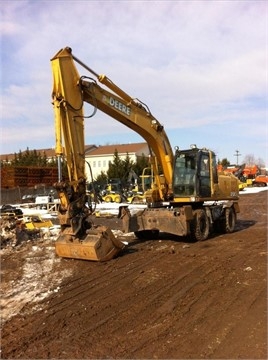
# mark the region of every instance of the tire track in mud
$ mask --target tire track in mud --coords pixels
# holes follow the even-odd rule
[[[110,265],[110,270],[108,273],[104,268],[105,274],[99,271],[99,267],[95,272],[97,275],[92,278],[92,273],[90,273],[91,278],[87,281],[87,275],[81,276],[80,274],[78,279],[77,277],[67,284],[62,293],[63,300],[57,304],[56,302],[53,306],[57,306],[65,302],[72,301],[72,298],[75,303],[77,296],[81,301],[88,297],[87,293],[91,288],[90,294],[94,295],[104,289],[104,287],[108,294],[110,289],[114,289],[114,282],[120,279],[120,283],[117,282],[117,286],[123,287],[125,285],[129,285],[129,277],[132,283],[136,282],[142,272],[143,274],[147,265],[148,266],[155,263],[156,259],[154,257],[142,262],[140,258],[136,258],[133,262],[127,264],[127,265],[119,263]],[[163,256],[157,257],[157,261],[161,261],[161,258],[165,258],[166,254],[161,255]],[[105,296],[101,298],[105,301]],[[71,296],[67,297],[68,292]],[[72,283],[76,285],[72,287]],[[107,294],[106,297],[110,297]],[[71,306],[74,304],[71,302]],[[130,277],[133,275],[133,278]]]
[[[206,265],[206,263],[201,266],[195,268],[179,278],[163,287],[161,291],[157,288],[154,289],[154,291],[150,291],[150,300],[146,302],[144,306],[140,307],[135,311],[133,311],[133,307],[135,310],[135,305],[132,307],[130,312],[128,315],[126,322],[122,324],[121,320],[117,327],[116,324],[116,319],[120,317],[120,315],[126,313],[126,307],[122,309],[122,303],[128,302],[128,299],[124,298],[121,303],[117,304],[121,310],[117,311],[115,315],[110,313],[110,308],[109,311],[109,315],[103,318],[102,316],[102,320],[98,322],[94,322],[94,325],[86,329],[83,333],[90,335],[93,330],[96,333],[98,327],[101,327],[113,320],[113,329],[107,329],[110,335],[116,334],[117,330],[123,326],[127,329],[127,325],[130,323],[135,326],[139,327],[140,320],[138,320],[138,324],[135,325],[135,318],[138,313],[139,315],[139,319],[143,317],[143,312],[147,314],[149,308],[159,299],[163,302],[164,295],[170,292],[174,292],[173,289],[174,287],[188,279],[188,277],[195,278],[200,277],[200,271],[202,267]],[[213,274],[217,270],[218,266],[214,266],[214,268],[204,273],[201,279],[193,283],[189,286],[185,288],[185,284],[183,284],[181,292],[172,297],[168,296],[167,304],[172,300],[172,309],[167,312],[172,312],[177,303],[179,298],[181,298],[189,292],[195,287],[201,283],[205,281],[202,280],[207,277],[209,274]],[[154,321],[157,327],[157,320],[167,315],[165,310],[160,317],[158,316]],[[201,296],[207,291],[207,287],[205,286],[202,293],[199,296],[199,301]],[[100,313],[105,314],[106,307],[99,309]],[[143,347],[147,343],[141,341],[139,346]],[[140,301],[136,297],[136,303],[141,304],[145,303]],[[207,248],[207,257],[212,250]],[[102,301],[110,298],[107,295],[106,298],[102,298]],[[197,302],[196,296],[192,304]],[[151,342],[153,338],[149,338],[147,342]],[[153,262],[154,261],[148,261],[146,265]],[[145,294],[141,294],[140,297],[143,298]],[[133,280],[131,281],[136,281],[137,275]],[[214,297],[217,297],[217,293],[216,295],[214,291]],[[137,271],[137,266],[133,271]],[[132,313],[133,315],[131,318],[130,313]],[[138,266],[139,269],[142,266]],[[155,296],[151,296],[155,293]],[[131,296],[134,294],[130,294],[130,298]],[[213,301],[212,297],[211,304]],[[162,307],[163,310],[163,304]]]
[[[215,358],[213,355],[221,344],[226,340],[235,327],[239,327],[240,320],[244,318],[241,314],[237,316],[238,309],[235,310],[236,318],[234,317],[232,322],[225,322],[224,320],[226,313],[230,311],[235,301],[243,296],[243,291],[240,291],[233,299],[228,306],[220,308],[225,314],[221,315],[215,308],[219,306],[219,303],[213,304],[217,297],[216,293],[213,298],[207,299],[204,295],[208,290],[204,289],[203,293],[198,297],[198,301],[194,300],[186,305],[182,304],[172,308],[172,315],[170,311],[166,312],[166,316],[150,325],[150,327],[139,330],[139,341],[134,342],[139,345],[131,349],[130,353],[131,357],[147,357],[152,356],[152,349],[155,348],[155,353],[161,358],[171,357],[175,355],[176,358],[185,358],[187,353],[189,353],[189,347],[192,347],[193,358]],[[253,302],[260,298],[264,291],[261,291]],[[174,327],[170,328],[170,317],[173,317],[172,326]],[[243,314],[248,315],[248,307]],[[164,343],[168,344],[168,352],[167,350]],[[180,341],[183,344],[178,348]],[[185,329],[183,324],[187,324]],[[228,317],[233,315],[229,313]],[[211,307],[213,307],[213,313]]]
[[[97,285],[97,289],[95,289],[92,293],[93,296],[96,292],[96,291],[100,291],[102,283],[102,287],[106,287],[107,289],[107,281],[106,277],[103,277],[102,273],[98,276],[99,271],[99,267],[96,271],[97,276],[96,277],[92,279],[92,273],[90,273],[90,280],[82,282],[82,278],[80,278],[79,283],[76,288],[80,290],[79,291],[76,295],[75,293],[74,295],[75,287],[71,287],[70,290],[72,292],[71,297],[75,299],[75,296],[80,296],[84,293],[86,294],[88,290],[88,289],[85,288],[89,286],[87,285],[91,285],[91,288],[96,287],[96,283]],[[137,264],[136,268],[135,266],[132,271],[137,271],[146,265],[144,264],[140,264],[140,260],[138,257],[135,261]],[[111,274],[111,272],[109,272],[109,282],[115,281],[116,277],[120,277],[120,274],[114,274],[114,269]],[[124,273],[129,272],[129,270],[125,264],[123,262],[122,269]],[[147,264],[154,262],[154,259],[149,260],[151,261],[147,261]],[[68,291],[64,291],[64,295],[66,296],[67,292]],[[112,264],[111,267],[114,267],[115,264]],[[120,271],[120,267],[118,267],[117,270]],[[64,301],[68,301],[67,297]],[[83,288],[86,290],[81,290],[81,288]],[[124,256],[128,256],[130,254],[128,254]],[[132,274],[128,273],[128,276]],[[76,279],[72,281],[77,281]],[[81,299],[83,300],[83,296]],[[70,284],[69,282],[68,287]],[[211,250],[214,251],[214,249]],[[134,264],[134,262],[131,263]]]
[[[70,281],[68,283],[64,288],[61,293],[62,300],[52,305],[56,307],[65,303],[71,302],[65,306],[72,306],[76,301],[77,296],[81,301],[88,298],[87,294],[91,288],[90,295],[95,296],[96,294],[104,289],[108,290],[114,287],[113,283],[116,282],[118,277],[123,283],[128,281],[124,276],[128,271],[128,275],[130,275],[139,271],[146,265],[153,263],[156,259],[152,258],[147,260],[145,264],[140,262],[138,258],[127,265],[123,264],[118,266],[118,263],[113,263],[112,265],[108,265],[108,271],[105,271],[107,267],[105,263],[100,270],[101,265],[94,269],[95,264],[90,263],[91,267],[92,272],[90,272],[90,278],[86,275],[81,275],[81,273]],[[101,300],[106,300],[103,296]],[[94,276],[92,279],[92,275]]]
[[[25,350],[32,343],[38,342],[42,337],[43,343],[49,343],[52,338],[42,330],[45,323],[54,322],[56,321],[55,328],[59,327],[59,331],[61,331],[61,323],[63,323],[63,327],[65,327],[66,319],[66,315],[72,317],[74,316],[79,317],[82,313],[79,311],[73,311],[73,309],[77,308],[77,304],[85,300],[95,296],[95,303],[97,297],[98,299],[97,303],[102,296],[98,294],[104,290],[107,291],[107,282],[117,282],[117,277],[121,278],[121,282],[126,278],[122,276],[122,271],[117,275],[111,266],[109,267],[112,271],[106,272],[100,271],[100,267],[104,268],[104,266],[98,266],[98,264],[86,263],[86,268],[89,264],[90,270],[90,276],[94,275],[93,279],[88,280],[88,276],[86,275],[81,276],[81,274],[76,278],[71,281],[68,281],[68,285],[63,288],[59,295],[63,300],[58,301],[57,297],[53,296],[49,298],[49,311],[45,310],[46,314],[43,318],[43,323],[41,324],[37,314],[35,316],[29,317],[29,323],[22,326],[25,328],[30,327],[34,327],[38,328],[37,333],[33,334],[30,339],[24,346]],[[131,264],[134,264],[132,271],[136,273],[136,269],[144,266],[137,261]],[[91,291],[92,287],[96,283],[97,285],[93,292]],[[14,350],[18,346],[23,347],[14,342]],[[152,263],[155,259],[148,259],[148,263]],[[80,271],[80,265],[83,263],[77,265],[78,271]],[[62,321],[61,317],[65,317],[65,320]],[[87,287],[91,282],[91,288]],[[57,315],[55,320],[52,316]],[[49,340],[44,341],[45,338],[49,338]],[[116,286],[112,285],[112,289]],[[66,293],[68,297],[65,299]],[[65,312],[69,310],[69,314]],[[15,332],[17,329],[13,327]],[[55,334],[51,336],[55,338]],[[55,299],[56,299],[56,303],[54,304]]]
[[[235,294],[233,290],[237,280],[237,273],[229,274],[228,269],[231,264],[229,260],[225,271],[222,273],[222,264],[211,269],[210,273],[204,273],[202,276],[204,281],[209,274],[214,276],[211,282],[206,281],[195,284],[195,288],[191,287],[185,294],[184,304],[177,304],[177,308],[172,305],[172,316],[178,320],[172,322],[173,326],[173,333],[168,342],[169,353],[166,348],[161,352],[158,347],[158,356],[167,357],[171,354],[175,353],[177,358],[187,356],[187,352],[191,346],[199,349],[209,342],[209,338],[215,339],[215,343],[209,344],[210,349],[204,349],[203,357],[211,356],[217,348],[227,336],[234,326],[238,326],[241,320],[246,317],[252,303],[260,298],[266,287],[264,283],[260,284],[258,292],[251,292],[247,290],[248,285],[243,283],[237,284],[237,289]],[[144,357],[148,356],[152,349],[152,343],[159,342],[160,337],[168,339],[169,327],[170,322],[166,318],[162,321],[167,323],[167,326],[159,326],[160,330],[156,332],[146,340],[141,341],[131,354],[133,356],[138,355]],[[200,335],[208,333],[207,337],[201,336],[202,341],[196,341],[191,338],[190,342],[186,342],[185,353],[178,351],[178,342],[174,341],[174,333],[179,335],[180,339],[189,338],[191,331],[200,340]],[[236,320],[226,325],[225,334],[221,335],[220,330],[225,322],[226,315]],[[239,255],[233,255],[232,258],[233,263],[240,261]],[[225,303],[220,302],[220,296],[223,291],[224,293]],[[182,321],[187,323],[187,331],[180,325]],[[226,290],[229,286],[232,290],[227,298],[226,296]],[[193,357],[199,357],[201,352],[197,351]],[[265,278],[265,265],[263,265],[263,275]],[[215,272],[223,275],[215,277]],[[150,352],[146,353],[146,347],[150,348]],[[228,253],[227,255],[227,260],[231,259]],[[240,313],[244,306],[243,314]],[[166,316],[170,315],[167,310]],[[217,332],[220,334],[216,337]],[[171,345],[175,342],[175,346]],[[221,284],[217,285],[218,281]],[[157,323],[154,328],[157,328]],[[208,330],[211,325],[211,330]],[[189,279],[193,278],[192,275]]]
[[[74,287],[64,287],[62,295],[66,304],[64,309],[62,306],[62,301],[56,300],[56,304],[53,304],[53,298],[49,301],[50,309],[43,320],[45,324],[53,320],[53,315],[57,314],[57,319],[61,318],[61,313],[65,311],[67,307],[71,309],[67,315],[71,317],[75,313],[71,310],[79,303],[91,297],[101,298],[101,304],[104,304],[102,308],[97,307],[97,314],[101,313],[102,319],[98,326],[100,326],[108,322],[114,317],[118,317],[118,308],[123,308],[122,312],[129,312],[129,305],[135,296],[132,292],[122,299],[121,303],[117,304],[116,314],[105,318],[104,315],[106,310],[110,314],[110,308],[109,303],[113,301],[108,294],[104,298],[101,293],[104,289],[109,294],[111,289],[116,289],[115,284],[121,283],[121,288],[128,285],[130,278],[132,282],[135,282],[137,278],[137,272],[142,270],[142,273],[146,272],[145,268],[156,262],[161,262],[162,258],[166,256],[166,253],[161,254],[157,253],[157,259],[153,257],[148,258],[148,256],[141,262],[139,257],[126,266],[123,264],[119,263],[119,267],[115,270],[119,272],[116,275],[113,265],[110,266],[110,271],[105,273],[105,277],[101,271],[95,267],[94,278],[89,280],[88,279],[87,274],[78,280],[78,286],[76,279],[72,280]],[[43,325],[38,327],[39,319],[35,317],[34,319],[31,319],[31,326],[35,326],[34,322],[36,322],[36,327],[40,329],[41,333],[34,334],[31,343],[37,340],[48,336],[42,332]],[[93,294],[88,285],[90,283],[98,283],[97,289],[94,289]],[[136,303],[144,303],[143,298],[143,292],[138,295],[140,299],[136,299]],[[157,299],[159,296],[157,287],[154,291]],[[72,295],[66,299],[65,298],[66,292]],[[82,313],[78,311],[75,316],[79,317]],[[107,278],[111,284],[107,289]],[[95,323],[93,327],[96,331],[97,323],[94,319]],[[136,314],[133,311],[134,304],[131,309],[131,313]],[[93,266],[91,266],[90,273],[92,276],[92,270]],[[127,304],[124,308],[123,303]],[[122,271],[122,269],[127,269],[126,271]],[[70,281],[68,286],[72,285]],[[63,323],[66,324],[66,318]],[[87,332],[91,331],[93,329],[89,329]],[[124,276],[126,272],[128,276]],[[145,311],[148,304],[144,308]],[[23,327],[27,327],[25,323]],[[176,280],[177,283],[180,280]],[[78,290],[75,294],[74,292]],[[89,318],[89,323],[91,323]]]
[[[217,298],[219,293],[217,291],[219,290],[215,291],[214,292],[214,296],[206,308],[205,306],[203,312],[206,312],[213,302],[213,300]],[[209,272],[213,274],[214,273],[221,267],[215,266],[215,268],[211,270],[211,264],[210,266],[210,270]],[[229,307],[230,307],[236,302],[236,298],[232,296],[231,298]],[[187,289],[188,292],[199,284],[199,282],[195,283]],[[233,283],[236,279],[237,278],[231,277],[230,280],[231,285],[233,285]],[[209,289],[208,287],[204,287],[202,296],[205,292],[206,294]],[[147,343],[151,343],[152,339],[151,337],[147,337]],[[146,312],[148,307],[150,308],[150,302],[146,302]],[[143,343],[138,347],[144,347],[145,344],[146,346],[146,341],[145,342],[141,342]],[[194,303],[198,302],[197,301],[196,296],[195,295],[193,302]],[[174,287],[174,283],[171,283],[169,287],[172,288]],[[213,284],[210,286],[214,288],[214,281],[218,279],[213,279]],[[163,296],[160,292],[157,296],[157,298]],[[194,270],[198,273],[200,269],[201,268],[197,268]],[[242,293],[237,295],[238,300],[242,295]],[[224,279],[224,276],[221,276],[218,280],[220,280]],[[189,274],[186,275],[192,275],[191,278],[193,278],[193,273]],[[163,289],[163,293],[166,293],[166,289]],[[142,313],[142,309],[139,309],[140,313]],[[113,325],[113,330],[117,330],[114,327]],[[228,310],[228,306],[226,306],[226,310]],[[232,256],[235,258],[235,255]],[[201,312],[201,316],[202,318],[202,314]],[[228,282],[227,285],[225,286],[228,286]],[[228,259],[229,260],[230,256]],[[204,274],[207,275],[209,274]],[[157,294],[157,289],[156,292]],[[134,319],[129,319],[132,320]]]
[[[60,291],[43,301],[43,310],[25,318],[18,316],[5,326],[3,352],[14,358],[136,358],[227,358],[234,357],[225,349],[231,344],[235,348],[231,338],[235,336],[236,342],[240,347],[240,357],[246,358],[245,353],[241,352],[243,342],[241,326],[247,326],[247,314],[255,315],[257,309],[262,309],[266,286],[259,278],[266,279],[265,255],[267,251],[265,244],[265,230],[260,234],[263,240],[248,237],[254,226],[233,234],[220,236],[201,243],[191,244],[183,249],[185,243],[167,240],[139,243],[132,246],[132,250],[107,263],[91,263],[68,260],[63,260],[61,264],[63,268],[73,267],[73,275],[61,285]],[[11,340],[11,350],[7,351],[7,342]],[[174,254],[170,252],[170,243],[175,248]],[[11,332],[19,335],[12,341]],[[258,331],[262,324],[255,324]]]

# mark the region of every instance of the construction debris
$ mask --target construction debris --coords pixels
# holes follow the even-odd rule
[[[33,226],[34,223],[24,222],[22,218],[21,220],[15,219],[0,219],[0,226],[1,228],[0,233],[0,237],[1,249],[8,248],[13,248],[24,244],[30,241],[46,239],[46,238],[57,235],[60,231],[59,226],[53,226],[47,227],[37,227]]]

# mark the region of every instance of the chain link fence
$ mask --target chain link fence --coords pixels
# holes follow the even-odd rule
[[[56,190],[52,187],[47,186],[43,185],[45,186],[40,186],[31,188],[25,187],[18,187],[10,189],[6,189],[2,188],[1,190],[0,205],[9,204],[20,204],[30,202],[34,203],[35,201],[35,197],[37,196],[52,195],[57,198]]]

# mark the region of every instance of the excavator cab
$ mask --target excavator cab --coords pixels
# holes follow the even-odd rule
[[[193,147],[188,150],[177,150],[175,156],[173,182],[174,198],[182,198],[191,196],[201,198],[208,198],[212,196],[213,190],[213,184],[217,182],[216,158],[214,153],[205,149],[200,149]]]
[[[174,202],[189,203],[201,203],[205,201],[214,201],[229,200],[234,201],[238,200],[238,195],[239,191],[238,186],[238,180],[233,174],[226,174],[222,172],[218,172],[216,158],[216,156],[214,152],[205,148],[199,149],[195,146],[191,146],[191,148],[187,150],[181,150],[177,149],[175,153],[173,177],[173,186]]]

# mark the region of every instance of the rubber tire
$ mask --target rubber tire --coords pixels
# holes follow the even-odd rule
[[[121,197],[120,196],[116,196],[114,200],[116,204],[117,203],[121,203]]]
[[[194,215],[194,219],[191,225],[191,239],[195,241],[203,241],[207,239],[209,235],[210,229],[209,220],[204,209],[199,209],[197,210],[196,210]]]
[[[234,231],[236,223],[236,214],[233,207],[230,207],[225,209],[223,228],[224,233],[231,233]]]
[[[110,196],[106,196],[105,198],[105,202],[108,203],[112,202],[112,198]]]
[[[159,230],[144,230],[140,231],[134,232],[135,236],[140,240],[157,240],[159,237]]]

